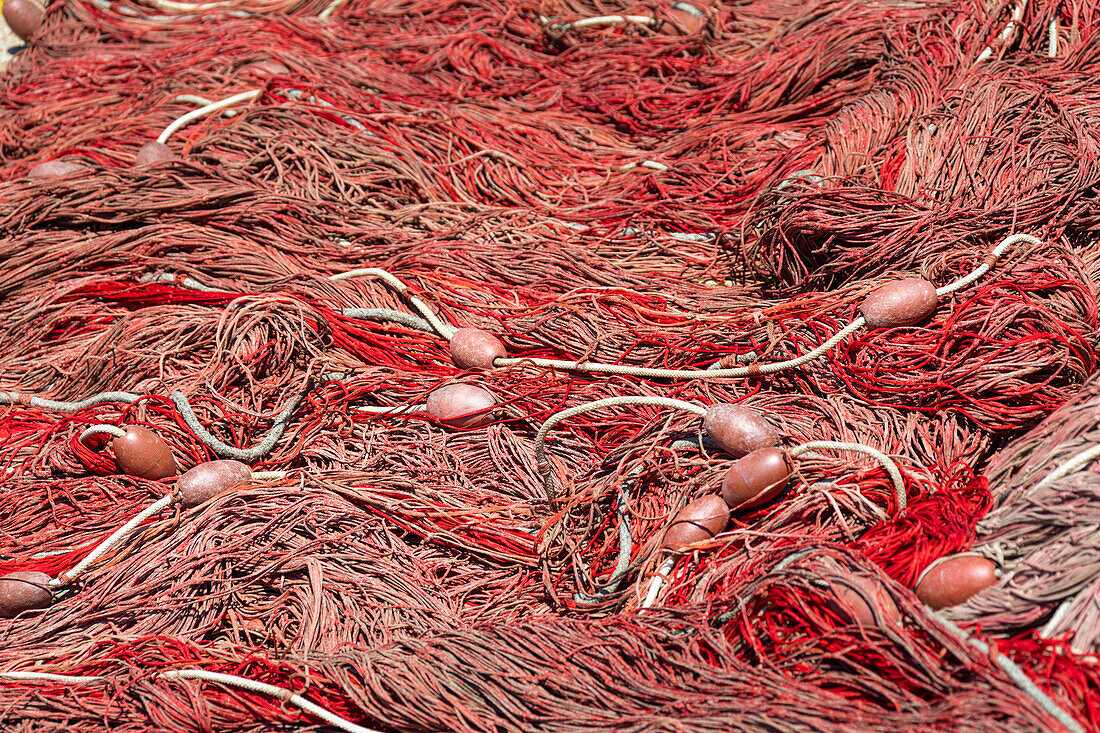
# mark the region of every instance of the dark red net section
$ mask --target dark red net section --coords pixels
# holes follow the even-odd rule
[[[0,726],[6,730],[279,731],[320,721],[273,696],[160,676],[183,667],[239,675],[292,690],[352,722],[386,731],[1052,730],[1058,722],[998,661],[1009,657],[1053,703],[1093,730],[1100,723],[1090,598],[1093,542],[1073,534],[1092,521],[1089,481],[1068,478],[1062,493],[1028,494],[1041,475],[1007,477],[1033,446],[1075,444],[1098,420],[1078,410],[1062,434],[1049,423],[1096,373],[1100,130],[1098,9],[1088,3],[751,1],[674,3],[349,0],[334,7],[320,0],[189,4],[74,0],[50,5],[42,29],[0,80],[0,391],[73,402],[104,391],[136,394],[64,413],[18,396],[0,408],[0,571],[64,572],[172,485],[118,475],[106,433],[79,440],[91,425],[145,426],[165,440],[183,471],[220,455],[202,429],[231,448],[259,444],[286,404],[296,404],[270,451],[249,463],[254,471],[289,471],[285,478],[252,481],[192,510],[176,506],[149,519],[44,610],[0,621],[0,670],[100,677],[66,682],[0,678]],[[732,459],[702,440],[697,417],[649,406],[614,406],[563,421],[546,440],[556,497],[548,496],[536,461],[538,427],[561,410],[623,394],[742,405],[764,413],[789,447],[812,441],[861,442],[894,457],[904,481],[905,509],[886,470],[861,454],[825,451],[801,459],[789,487],[769,504],[734,513],[727,532],[678,554],[660,548],[671,517],[688,501],[716,492]],[[871,289],[901,277],[924,277],[941,287],[973,271],[1007,234],[1033,234],[914,327],[860,330],[819,359],[770,377],[654,380],[524,366],[462,372],[438,333],[355,314],[362,307],[417,315],[408,298],[376,278],[329,279],[355,267],[385,268],[450,324],[492,331],[512,355],[683,370],[797,358],[848,325]],[[911,593],[932,561],[977,547],[1021,574],[953,616],[990,646],[986,651],[958,638]],[[488,426],[455,430],[426,414],[425,397],[454,378],[489,390],[499,403]],[[251,89],[256,98],[195,120],[167,139],[175,161],[135,168],[134,153],[188,111]],[[64,179],[28,179],[32,166],[59,158],[85,167]],[[1036,632],[1067,598],[1088,622]],[[653,577],[664,579],[656,607],[641,608]],[[598,15],[636,18],[587,26]]]

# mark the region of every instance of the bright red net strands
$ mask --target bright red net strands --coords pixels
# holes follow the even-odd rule
[[[4,4],[30,42],[7,73],[0,117],[0,319],[0,465],[0,716],[10,729],[262,730],[323,723],[348,730],[921,729],[1079,730],[1098,726],[1092,519],[1098,276],[1093,209],[1099,168],[1094,7],[1051,3],[747,4],[264,3],[78,2],[38,10],[27,0]]]

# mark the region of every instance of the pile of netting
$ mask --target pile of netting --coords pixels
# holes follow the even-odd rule
[[[25,0],[28,43],[0,79],[0,728],[13,731],[547,731],[1100,730],[1100,382],[1096,381],[1100,340],[1100,3],[1062,0],[809,0],[523,0],[51,0],[38,18]]]

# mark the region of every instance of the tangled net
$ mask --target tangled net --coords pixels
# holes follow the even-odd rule
[[[49,602],[0,618],[0,724],[6,730],[273,731],[326,725],[350,731],[1100,730],[1098,483],[1100,143],[1100,7],[1093,3],[949,0],[890,2],[481,0],[75,1],[53,4],[0,81],[0,574],[46,573]],[[762,415],[792,462],[790,482],[694,543],[670,543],[677,516],[720,493],[734,458],[706,425],[707,408],[730,403]],[[127,471],[118,441],[138,427],[162,440],[180,473],[226,457],[246,462],[246,478],[191,503],[177,478]],[[958,555],[990,559],[1000,573],[991,586],[943,610],[931,610],[913,592],[942,563]],[[867,315],[871,294],[915,277],[940,290],[920,319],[884,324]],[[440,413],[441,386],[478,386],[491,400],[473,419]],[[461,362],[456,328],[490,332],[502,348],[482,364]],[[73,164],[62,176],[41,173],[48,162]]]

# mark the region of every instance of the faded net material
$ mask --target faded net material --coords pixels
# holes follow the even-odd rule
[[[1097,288],[1100,281],[1100,6],[1093,2],[750,0],[683,3],[563,0],[246,0],[192,4],[159,0],[70,0],[48,4],[43,26],[0,79],[0,572],[64,573],[175,484],[120,474],[102,426],[145,426],[168,444],[181,471],[242,448],[258,477],[197,506],[156,513],[40,608],[0,622],[0,729],[14,731],[281,731],[330,725],[289,698],[291,691],[351,725],[379,731],[851,731],[1100,729],[1100,479],[1089,451],[1100,439]],[[737,404],[764,414],[789,448],[817,440],[868,445],[891,457],[901,475],[904,509],[885,466],[852,450],[802,455],[789,487],[770,503],[734,513],[727,531],[682,551],[665,550],[660,540],[680,507],[717,490],[732,459],[701,434],[698,416],[637,403],[586,412],[559,423],[545,440],[549,481],[540,473],[538,428],[560,411],[619,395]],[[447,325],[488,330],[516,357],[688,371],[790,360],[813,350],[857,318],[866,295],[895,279],[920,277],[943,287],[986,263],[991,267],[912,327],[858,328],[819,358],[769,376],[653,378],[518,363],[463,371],[410,295]],[[912,591],[933,561],[968,550],[996,562],[1000,581],[962,604],[934,614]],[[482,386],[498,401],[488,424],[457,429],[426,411],[426,397],[450,381]],[[173,161],[135,167],[135,153],[190,111],[255,89],[244,101],[198,116],[166,136]],[[290,691],[280,695],[170,674],[181,669],[231,674]],[[357,268],[383,268],[409,287],[405,294],[379,277],[330,278]],[[28,177],[33,166],[56,159],[81,166],[63,177]],[[1034,236],[987,260],[995,245],[1017,232]]]

